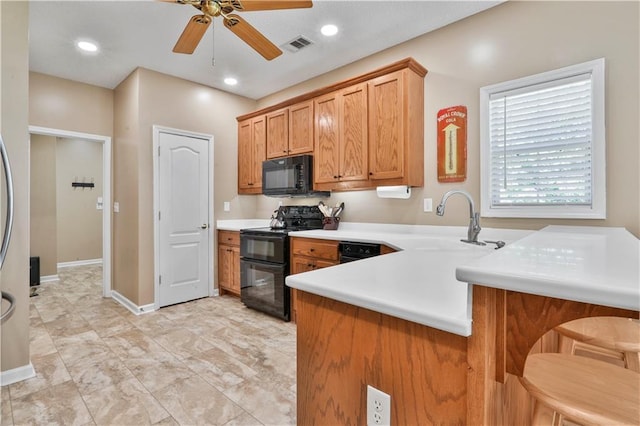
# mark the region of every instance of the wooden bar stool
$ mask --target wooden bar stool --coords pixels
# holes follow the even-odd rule
[[[640,321],[628,318],[614,317],[589,317],[568,322],[558,326],[554,329],[559,335],[560,352],[574,354],[582,354],[609,361],[618,360],[620,364],[636,372],[640,372]]]
[[[586,425],[640,425],[640,374],[602,361],[575,355],[552,353],[531,354],[527,359],[523,375],[519,380],[535,401],[532,425],[539,425],[544,419],[544,410],[540,402],[571,421]]]

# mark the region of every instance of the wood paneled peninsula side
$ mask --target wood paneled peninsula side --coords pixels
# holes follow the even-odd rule
[[[344,223],[338,231],[311,231],[292,233],[293,237],[359,240],[382,243],[403,250],[387,255],[290,276],[286,283],[297,290],[297,399],[299,424],[366,424],[366,386],[371,385],[391,395],[391,424],[448,424],[495,425],[530,424],[531,400],[516,378],[522,374],[527,355],[550,347],[550,330],[557,325],[581,317],[609,315],[640,318],[640,275],[637,260],[640,255],[640,240],[622,228],[574,227],[551,226],[536,232],[483,229],[484,238],[507,240],[507,246],[499,250],[471,246],[457,241],[466,230],[453,227],[406,226],[372,226],[368,228]]]

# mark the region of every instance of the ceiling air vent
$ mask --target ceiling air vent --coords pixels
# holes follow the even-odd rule
[[[281,46],[283,48],[293,53],[295,53],[306,47],[310,46],[313,42],[304,36],[300,35],[286,43]]]

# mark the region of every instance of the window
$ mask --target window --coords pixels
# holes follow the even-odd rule
[[[488,217],[583,218],[600,219],[606,218],[604,95],[604,58],[582,64],[481,88],[481,203],[482,215]]]

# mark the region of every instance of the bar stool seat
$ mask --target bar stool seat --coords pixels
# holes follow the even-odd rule
[[[640,373],[640,321],[628,318],[614,317],[589,317],[568,322],[555,327],[555,331],[560,334],[560,352],[564,352],[574,354],[578,352],[588,352],[601,359],[614,358],[623,362],[625,367]]]
[[[524,387],[536,401],[533,418],[533,424],[539,424],[543,410],[538,406],[542,403],[572,421],[587,425],[640,425],[640,374],[599,360],[574,355],[553,353],[531,354],[527,359],[523,375],[520,380]]]

